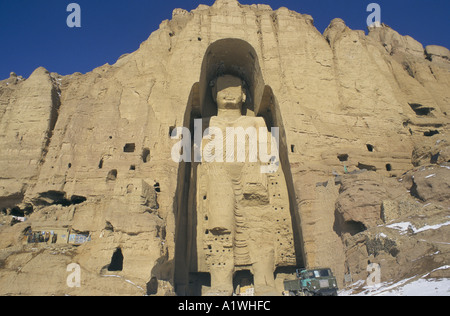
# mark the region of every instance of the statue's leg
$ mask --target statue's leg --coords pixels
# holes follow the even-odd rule
[[[253,263],[254,281],[255,291],[255,295],[260,296],[280,295],[282,293],[277,293],[275,288],[274,271],[274,253],[269,253],[271,254],[261,252],[258,257],[259,257],[255,263]]]
[[[208,259],[208,263],[211,275],[211,288],[207,295],[212,295],[231,296],[233,291],[234,256],[232,250],[235,222],[234,218],[235,196],[232,181],[224,165],[216,165],[210,164],[208,167],[208,185],[206,198],[208,201],[208,216],[207,225],[212,242]]]
[[[222,265],[220,266],[216,265],[213,267],[211,267],[211,288],[206,295],[211,296],[231,296],[233,292],[233,275],[234,267],[230,265]]]
[[[234,213],[235,201],[232,181],[223,165],[216,165],[211,167],[210,165],[208,177],[208,194],[209,204],[208,211],[209,215],[208,226],[211,231],[215,234],[230,234],[234,229]]]

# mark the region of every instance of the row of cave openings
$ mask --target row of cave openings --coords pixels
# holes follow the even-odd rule
[[[150,149],[148,148],[143,148],[141,155],[141,159],[143,163],[146,163],[150,161]],[[123,151],[125,153],[134,153],[136,148],[136,147],[135,143],[128,143],[124,146]],[[103,157],[102,157],[98,165],[98,169],[103,169],[104,161]],[[136,170],[136,165],[131,165],[129,170]],[[72,163],[68,163],[68,169],[72,169]],[[114,180],[114,177],[110,178],[108,177],[109,180]],[[112,176],[115,173],[111,173]]]
[[[361,170],[373,171],[377,171],[377,169],[375,166],[359,163],[358,162],[357,168]],[[349,158],[349,155],[347,154],[340,154],[336,157],[338,158],[340,162],[347,162]],[[370,144],[366,144],[366,147],[369,152],[374,152],[375,148],[374,146]],[[393,169],[391,164],[389,163],[388,162],[385,166],[386,171],[391,172],[392,170]]]
[[[432,113],[435,109],[431,107],[426,107],[421,104],[415,103],[409,103],[410,107],[415,113],[419,117],[435,117]],[[358,163],[358,169],[363,170],[373,171],[377,171],[377,168],[374,166]],[[436,129],[431,129],[422,133],[424,137],[432,137],[441,133]],[[347,154],[339,154],[337,157],[340,162],[344,162],[348,161],[349,155]],[[370,152],[374,152],[376,147],[371,144],[366,144],[367,150]],[[437,155],[432,156],[430,163],[432,164],[437,162],[439,154],[435,154]],[[392,170],[392,166],[389,162],[385,165],[386,171],[391,172]],[[408,120],[403,123],[403,127],[408,128],[411,122]],[[291,147],[291,153],[296,153],[296,146],[292,144]],[[443,127],[439,123],[433,126],[436,128]],[[409,130],[410,134],[413,135],[413,131],[410,127]],[[442,114],[447,115],[445,112]]]
[[[147,164],[150,160],[150,149],[148,148],[143,148],[141,155],[142,162]],[[108,172],[107,178],[106,176],[106,181],[114,181],[117,179],[118,175],[118,171],[117,169],[113,169]],[[125,153],[134,153],[136,149],[136,147],[135,143],[126,143],[123,149],[124,154]],[[154,188],[157,193],[161,192],[160,185],[157,181],[156,183],[155,181]],[[98,165],[98,169],[103,169],[104,161],[102,157]],[[132,164],[129,169],[129,170],[133,171],[136,170],[136,165]]]
[[[417,103],[409,103],[410,106],[417,116],[418,117],[436,117],[433,115],[433,111],[435,111],[435,108],[425,106],[421,104]],[[435,135],[440,134],[440,133],[437,129],[433,129],[428,131],[423,132],[423,136],[428,137],[432,137]],[[411,122],[406,120],[403,124],[404,127],[407,128]],[[434,126],[437,128],[442,127],[442,124],[438,124]],[[409,131],[412,136],[413,132],[411,128],[409,128]],[[447,112],[443,112],[444,115],[447,115]]]
[[[142,162],[145,163],[149,162],[150,160],[150,149],[148,148],[143,148],[141,155]],[[134,153],[136,148],[136,147],[135,143],[128,143],[124,146],[123,151],[125,153]],[[102,157],[100,161],[99,160],[98,168],[101,169],[102,169],[104,164],[104,160]],[[130,168],[130,170],[135,170],[136,168],[136,166],[135,165],[131,165]]]
[[[363,170],[373,171],[377,171],[377,169],[375,166],[358,163],[358,169]],[[340,162],[347,162],[349,158],[349,154],[340,154],[336,157],[338,158]],[[431,130],[427,132],[424,132],[424,136],[429,137],[431,137],[435,135],[440,134],[438,130]],[[430,162],[432,164],[436,164],[439,157],[439,153],[435,154],[437,155],[432,155]],[[366,147],[369,152],[374,152],[376,147],[371,144],[366,144]],[[391,172],[393,170],[392,165],[393,164],[388,163],[384,166],[387,172]]]
[[[254,274],[249,270],[245,269],[243,270],[239,270],[234,272],[232,281],[234,294],[240,294],[243,289],[250,288],[254,288]],[[195,296],[202,296],[202,287],[211,287],[211,274],[206,272],[198,273],[190,273],[190,280],[192,280],[191,287],[191,291],[188,295]],[[274,273],[274,279],[278,279],[277,278],[279,274],[296,274],[295,267],[278,267]]]
[[[11,208],[5,207],[0,208],[0,214],[8,216],[19,217],[27,217],[31,215],[35,210],[35,206],[39,206],[60,205],[64,207],[67,207],[84,203],[87,199],[86,197],[78,195],[73,195],[69,198],[66,197],[66,193],[62,191],[57,191],[52,190],[40,193],[38,197],[31,203],[27,203],[22,207],[17,205]],[[21,222],[18,220],[13,218],[11,222],[11,226]],[[23,200],[23,196],[20,196],[20,200]]]

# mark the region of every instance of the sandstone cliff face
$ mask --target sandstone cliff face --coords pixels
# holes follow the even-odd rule
[[[227,38],[243,39],[255,49],[265,86],[273,92],[273,102],[284,131],[282,135],[292,184],[291,209],[299,219],[297,230],[301,232],[303,266],[331,266],[342,287],[345,275],[351,274],[353,281],[367,278],[366,266],[368,261],[381,263],[385,280],[405,277],[412,268],[425,269],[448,265],[448,233],[445,225],[440,229],[416,232],[422,227],[445,223],[449,205],[448,189],[450,150],[448,130],[450,107],[450,65],[448,49],[432,46],[426,48],[410,37],[402,36],[387,26],[371,29],[369,34],[349,29],[341,19],[333,20],[323,35],[318,32],[311,17],[282,8],[274,11],[267,5],[244,6],[233,0],[219,0],[211,7],[202,5],[190,12],[176,8],[171,21],[165,21],[136,52],[122,57],[113,65],[104,65],[89,73],[60,76],[39,68],[26,80],[13,75],[0,83],[0,208],[2,219],[0,230],[0,294],[76,294],[170,295],[176,293],[176,236],[181,223],[177,186],[181,168],[170,158],[174,142],[169,136],[174,127],[183,126],[187,109],[198,90],[194,88],[200,80],[205,53],[212,43]],[[92,240],[77,247],[67,244],[27,244],[22,241],[30,227],[34,232],[67,229],[90,236]],[[81,288],[67,287],[67,266],[70,262],[81,265]],[[119,248],[123,258],[122,271],[109,271],[113,255]],[[385,226],[397,222],[411,222],[414,228],[409,234]],[[27,216],[27,222],[13,223],[11,215]],[[433,263],[420,265],[417,258],[426,258]],[[282,279],[275,281],[282,287]]]

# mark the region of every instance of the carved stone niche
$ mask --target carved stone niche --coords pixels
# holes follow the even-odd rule
[[[227,128],[267,127],[269,137],[272,127],[279,127],[279,167],[274,173],[261,173],[261,166],[266,163],[261,161],[224,162],[180,162],[176,202],[176,237],[174,282],[178,295],[230,295],[240,289],[252,287],[256,295],[280,294],[283,290],[275,279],[279,271],[293,270],[304,265],[300,224],[288,158],[288,152],[279,108],[271,88],[264,83],[257,53],[249,43],[238,39],[224,39],[211,44],[205,55],[199,82],[193,86],[187,107],[184,126],[190,128],[193,135],[194,119],[202,119],[202,133],[209,127],[219,128],[224,136],[224,145],[227,137],[236,137],[226,133]],[[248,154],[250,145],[249,141],[244,143]],[[243,271],[251,276],[242,279]],[[206,145],[203,139],[202,148]]]

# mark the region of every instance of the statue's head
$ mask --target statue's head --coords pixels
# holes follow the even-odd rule
[[[242,111],[242,107],[246,100],[246,96],[243,81],[238,77],[230,75],[227,75],[218,77],[212,91],[213,96],[216,103],[219,111],[228,110],[238,110]]]

